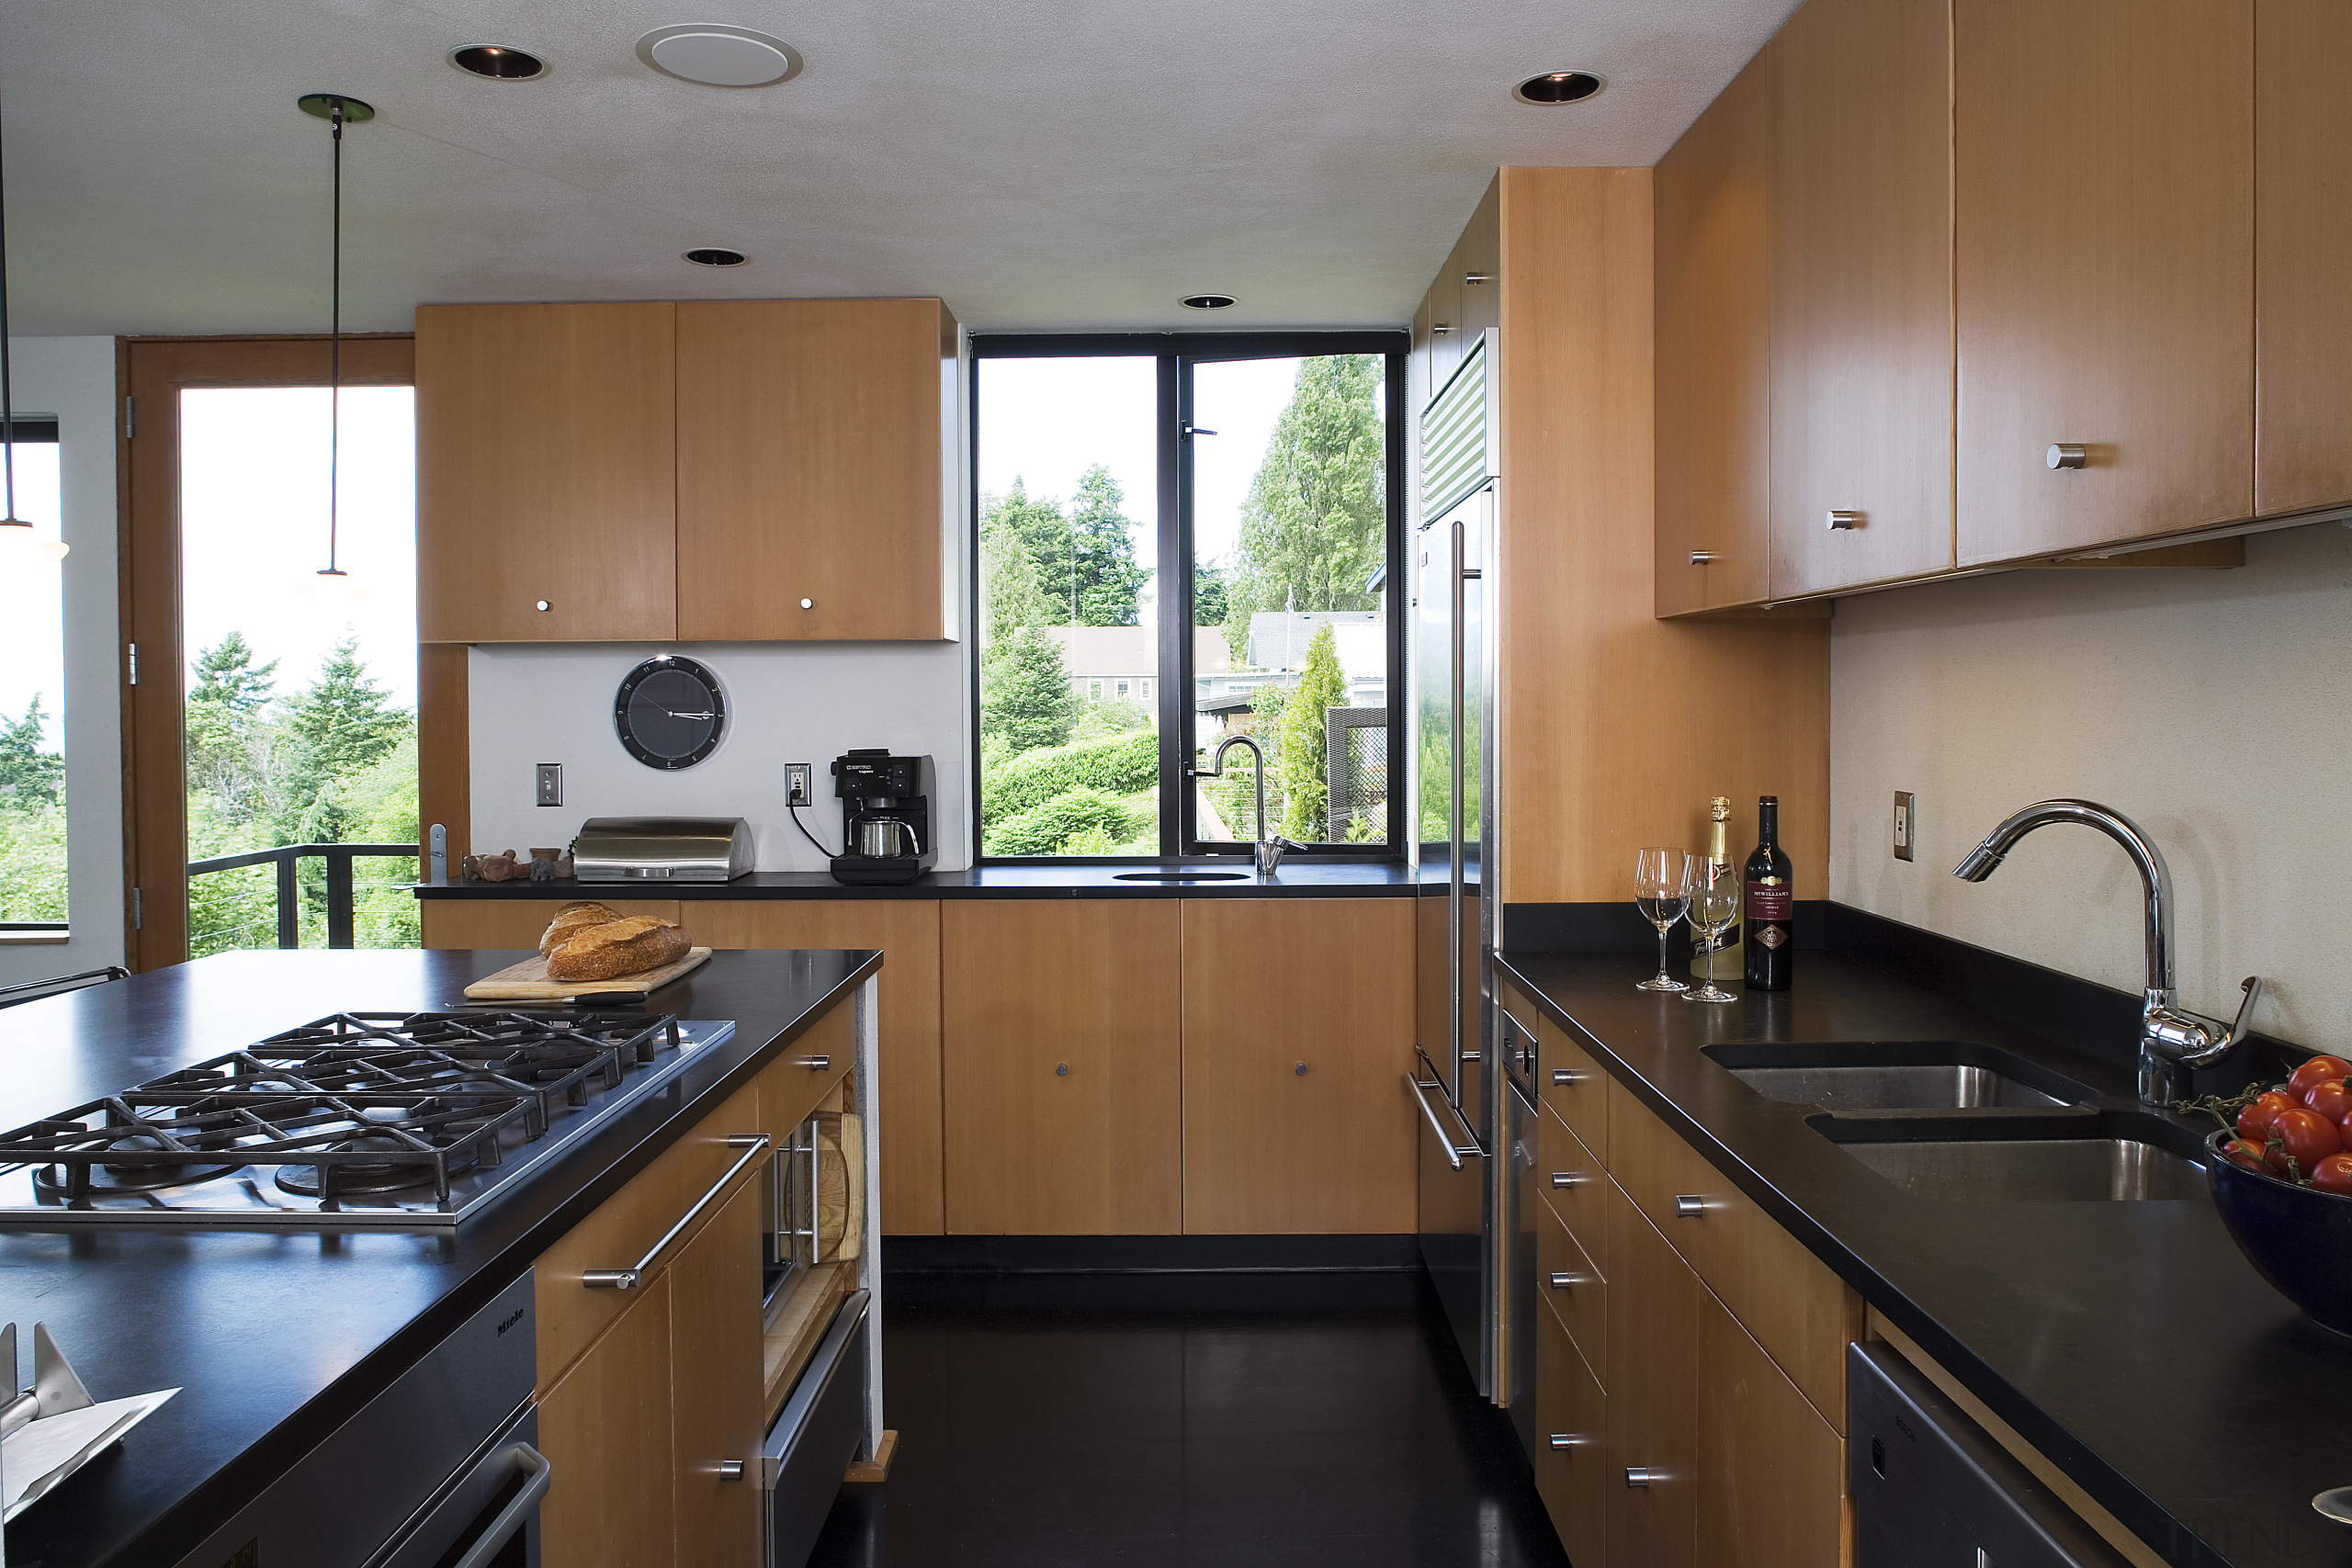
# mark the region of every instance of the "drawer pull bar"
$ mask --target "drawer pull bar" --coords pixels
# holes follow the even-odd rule
[[[831,1061],[830,1055],[820,1054],[803,1057],[797,1059],[797,1065],[818,1071],[823,1071],[830,1068]]]
[[[657,1260],[730,1185],[740,1174],[771,1148],[773,1140],[766,1134],[743,1134],[726,1137],[726,1146],[746,1150],[719,1179],[670,1228],[632,1268],[585,1270],[582,1282],[589,1288],[634,1289],[653,1270]]]
[[[1637,1466],[1625,1468],[1625,1484],[1630,1488],[1646,1489],[1654,1479],[1659,1479],[1658,1473],[1647,1467]]]
[[[1403,1075],[1405,1082],[1415,1097],[1425,1117],[1437,1135],[1439,1146],[1453,1170],[1462,1169],[1464,1156],[1484,1154],[1475,1142],[1467,1145],[1457,1145],[1442,1122],[1429,1097],[1429,1090],[1439,1086],[1424,1083],[1410,1073]]]
[[[1552,1173],[1551,1185],[1555,1189],[1571,1189],[1587,1181],[1590,1179],[1583,1173],[1561,1171]]]
[[[1701,1217],[1705,1206],[1701,1196],[1694,1194],[1677,1194],[1673,1200],[1673,1212],[1676,1218],[1693,1219]]]

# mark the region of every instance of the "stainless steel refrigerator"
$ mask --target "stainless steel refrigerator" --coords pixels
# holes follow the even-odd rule
[[[1482,869],[1493,863],[1495,839],[1493,551],[1498,479],[1494,407],[1495,333],[1480,337],[1419,420],[1419,517],[1410,543],[1415,807],[1419,864],[1417,1055],[1411,1090],[1420,1105],[1419,1238],[1421,1256],[1482,1394],[1508,1400],[1503,1247],[1509,1213],[1502,1184],[1512,1132],[1504,1081],[1489,1043],[1496,1034],[1491,962],[1498,921]]]

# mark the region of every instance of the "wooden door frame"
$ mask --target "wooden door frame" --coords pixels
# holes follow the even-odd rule
[[[179,392],[184,389],[327,386],[330,340],[322,335],[249,335],[197,338],[125,337],[117,342],[118,388],[125,416],[119,432],[119,551],[125,888],[123,904],[126,964],[139,972],[184,961],[187,957],[186,803],[178,443]],[[411,333],[345,334],[341,354],[342,380],[353,386],[413,385],[413,341]],[[146,650],[144,672],[134,681],[133,647]],[[462,694],[463,649],[458,649],[458,692]],[[420,668],[420,707],[426,684]]]

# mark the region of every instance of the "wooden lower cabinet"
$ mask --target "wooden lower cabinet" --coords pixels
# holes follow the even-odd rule
[[[507,898],[438,898],[421,901],[422,945],[428,949],[535,950],[562,900]],[[680,900],[651,900],[600,897],[594,886],[582,889],[575,897],[605,903],[624,917],[648,915],[685,926],[690,936],[701,945],[709,945],[695,926],[682,918]]]
[[[542,1561],[570,1568],[657,1568],[675,1562],[675,1498],[673,1485],[671,1278],[666,1272],[643,1290],[604,1335],[538,1402],[539,1443],[554,1472],[541,1509]]]
[[[1695,1366],[1699,1382],[1696,1560],[1711,1568],[1815,1568],[1841,1561],[1845,1443],[1713,1294],[1700,1286]]]
[[[1606,1397],[1598,1380],[1556,1318],[1538,1316],[1538,1396],[1541,1447],[1533,1461],[1538,1487],[1573,1568],[1602,1568],[1610,1473]]]
[[[765,1417],[761,1254],[762,1190],[756,1181],[739,1191],[683,1251],[671,1269],[673,1400],[672,1412],[677,1563],[756,1568],[762,1554],[760,1468]],[[731,1480],[718,1467],[729,1461],[741,1461],[743,1471]]]
[[[1638,1568],[1689,1568],[1694,1562],[1698,1491],[1698,1371],[1693,1359],[1703,1286],[1669,1246],[1612,1183],[1609,1224],[1612,1322],[1603,1383],[1608,1393],[1605,1561]]]
[[[1415,1111],[1395,1084],[1411,1062],[1414,993],[1412,909],[1408,900],[1386,898],[1182,900],[1182,1228],[1186,1234],[1405,1234],[1416,1228]]]

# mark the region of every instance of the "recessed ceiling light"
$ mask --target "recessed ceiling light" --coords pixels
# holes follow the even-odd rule
[[[510,46],[489,44],[472,44],[452,50],[447,58],[454,66],[471,74],[493,80],[511,81],[533,80],[544,76],[548,70],[546,62],[537,56]]]
[[[1520,102],[1538,106],[1555,106],[1586,101],[1599,95],[1605,86],[1605,80],[1595,73],[1578,70],[1548,73],[1530,78],[1514,88],[1512,96]]]
[[[641,37],[635,49],[639,58],[650,67],[674,78],[704,85],[729,87],[763,86],[787,81],[802,70],[802,57],[782,39],[751,29],[714,24],[691,24],[659,28]]]
[[[1233,307],[1237,302],[1236,298],[1229,295],[1215,293],[1193,294],[1181,299],[1180,303],[1186,308],[1204,310],[1216,310]]]
[[[714,247],[704,247],[690,250],[683,254],[683,258],[696,265],[717,267],[729,267],[745,265],[748,258],[744,254],[731,249]]]

